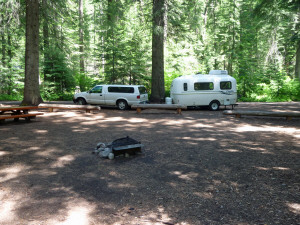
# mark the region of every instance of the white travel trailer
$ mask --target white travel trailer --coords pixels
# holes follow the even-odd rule
[[[217,111],[219,107],[223,105],[228,106],[236,104],[237,98],[236,80],[231,76],[230,76],[226,70],[211,70],[208,75],[199,74],[193,75],[181,76],[173,80],[172,83],[170,92],[172,100],[174,104],[181,104],[187,106],[209,106],[210,110]]]

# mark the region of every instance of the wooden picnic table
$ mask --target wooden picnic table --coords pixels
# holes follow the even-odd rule
[[[43,104],[39,104],[38,108],[48,108],[49,112],[53,112],[54,109],[59,109],[76,110],[85,110],[87,114],[88,113],[91,113],[92,110],[97,110],[97,111],[101,110],[101,108],[100,106],[84,105],[74,105],[56,104],[45,104],[41,103]]]
[[[25,118],[26,121],[30,121],[31,118],[34,118],[38,115],[43,115],[43,113],[29,113],[30,110],[38,109],[38,106],[14,106],[10,107],[0,107],[0,121],[5,121],[5,119],[14,119],[14,121],[18,121],[20,117],[21,118]]]

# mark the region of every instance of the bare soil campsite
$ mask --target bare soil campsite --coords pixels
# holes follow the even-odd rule
[[[223,114],[222,110],[214,112],[206,109],[183,110],[181,115],[174,111],[149,109],[137,114],[135,110],[122,111],[112,108],[103,108],[99,111],[90,113],[78,110],[56,110],[49,112],[45,109],[37,110],[44,113],[31,122],[7,120],[0,125],[0,224],[19,224],[23,225],[52,224],[197,224],[202,225],[211,224],[282,224],[297,225],[300,220],[300,118],[285,119],[280,117],[248,116],[237,118]],[[111,160],[102,158],[92,153],[98,142],[108,143],[126,136],[133,138],[143,144],[142,152],[134,156],[126,157],[121,156]],[[300,101],[286,103],[239,103],[237,109],[300,112]],[[0,102],[5,105],[14,103]]]

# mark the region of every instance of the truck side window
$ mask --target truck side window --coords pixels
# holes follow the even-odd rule
[[[230,90],[232,87],[232,83],[229,81],[223,81],[225,82],[220,82],[220,89],[223,90]]]
[[[119,87],[112,86],[108,87],[108,92],[119,93],[134,93],[134,88],[132,87]]]
[[[212,90],[214,89],[214,85],[213,82],[196,82],[198,83],[194,83],[194,90]]]
[[[187,83],[184,83],[183,85],[184,91],[187,91],[188,89]]]

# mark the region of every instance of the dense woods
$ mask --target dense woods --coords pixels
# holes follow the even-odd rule
[[[281,101],[300,100],[300,0],[294,0],[178,0],[43,0],[0,0],[0,100],[22,100],[32,102],[41,100],[39,94],[45,100],[70,100],[77,86],[83,91],[101,83],[134,84],[144,84],[151,93],[151,99],[156,102],[168,95],[171,82],[176,76],[198,73],[207,73],[213,69],[225,69],[237,79],[239,99],[246,101]],[[38,62],[35,72],[30,65],[32,59]],[[37,36],[29,36],[30,32],[39,32]],[[28,8],[28,3],[35,6]]]

